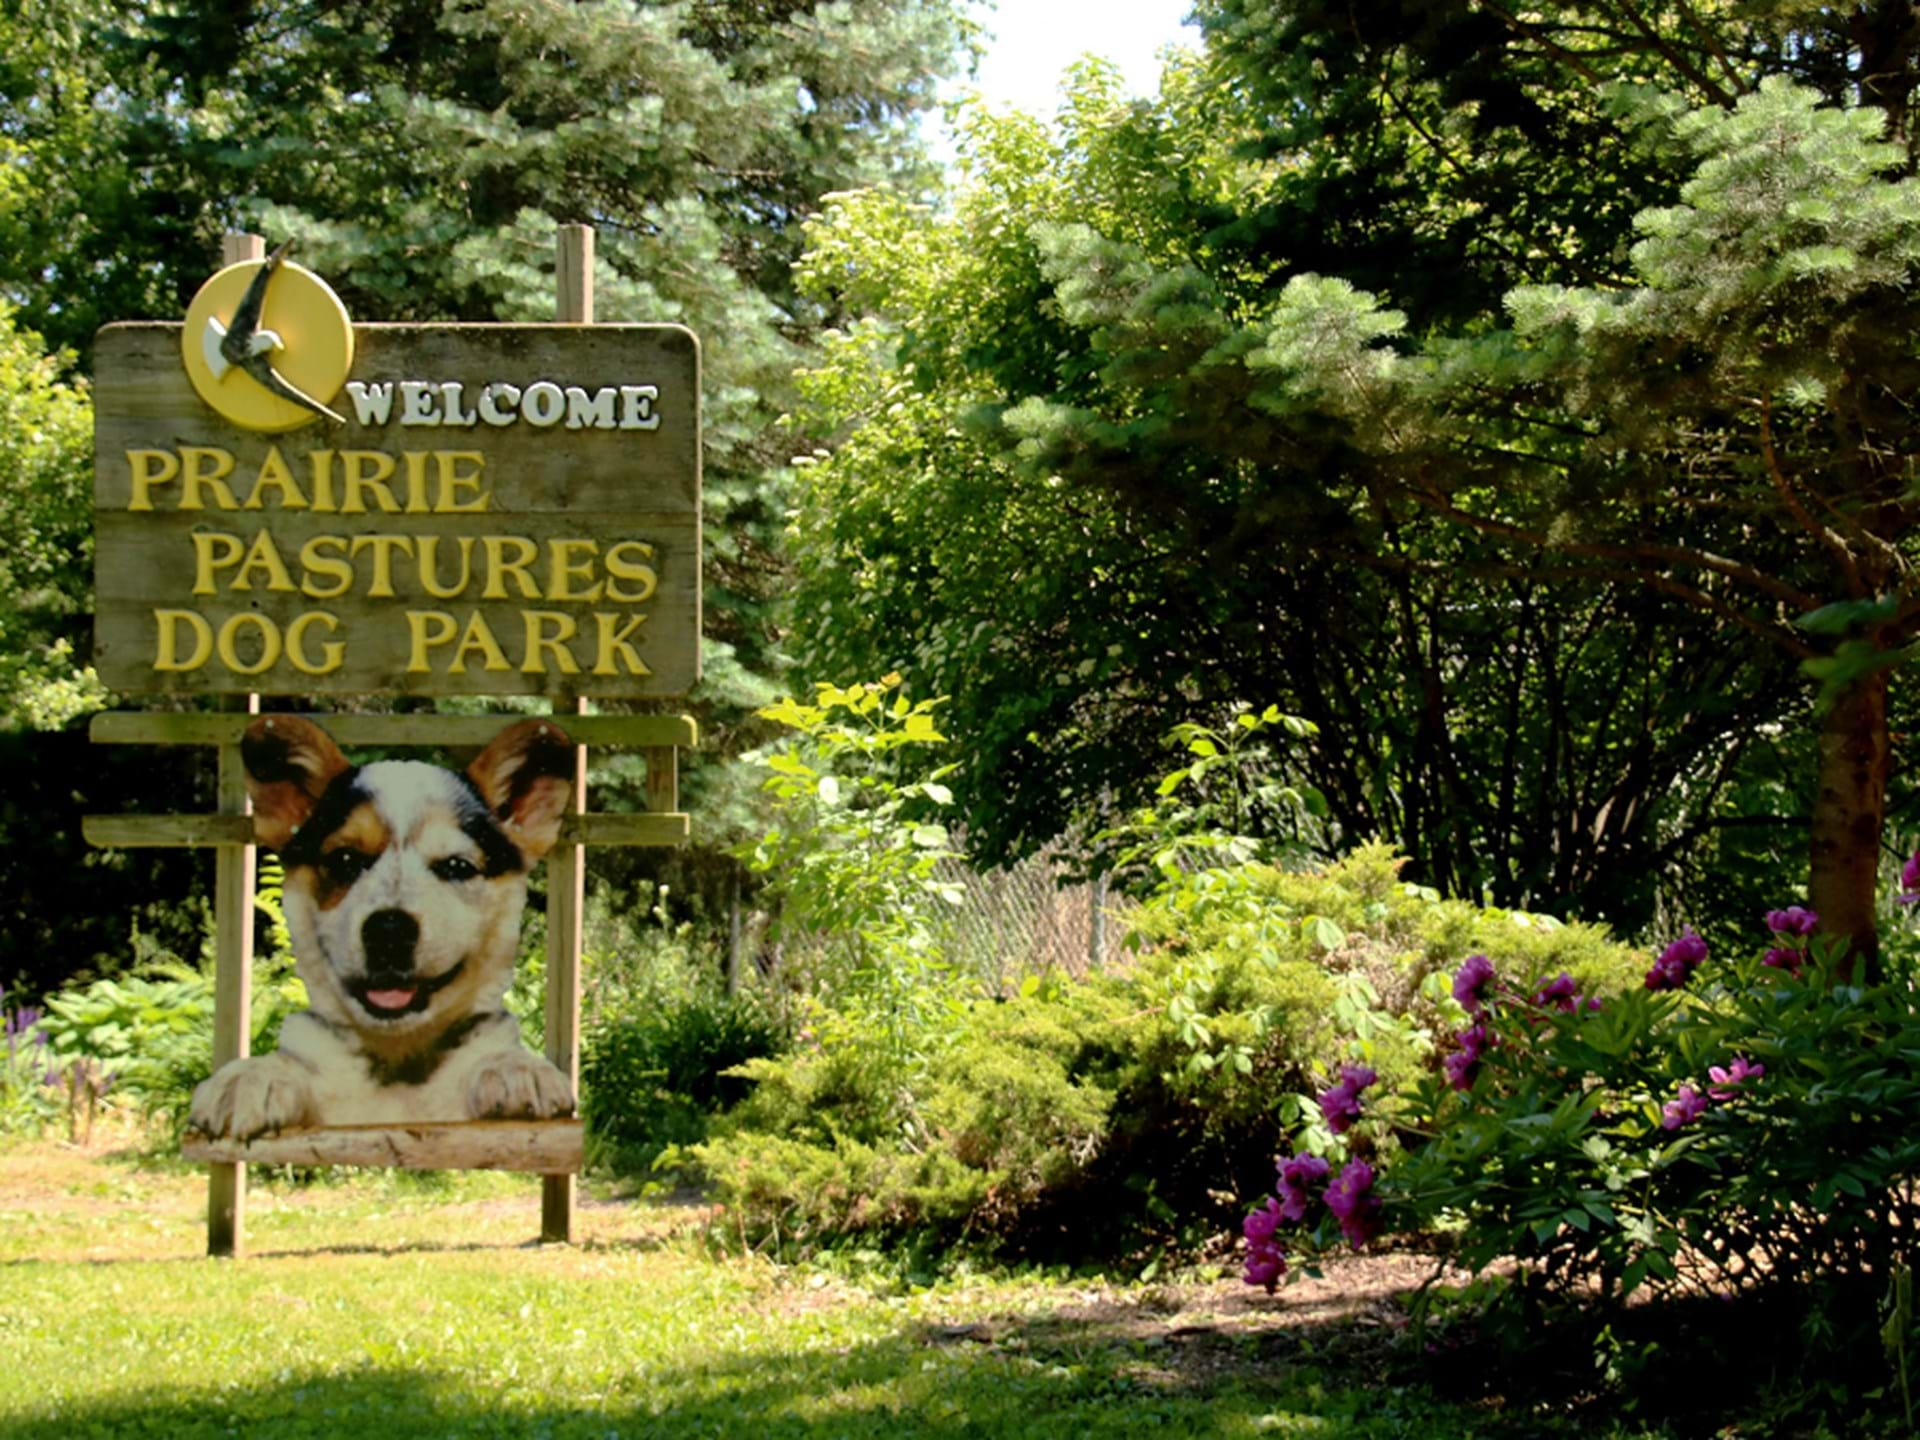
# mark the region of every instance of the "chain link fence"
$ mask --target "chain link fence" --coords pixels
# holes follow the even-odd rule
[[[1063,971],[1077,978],[1114,963],[1121,954],[1125,927],[1119,911],[1130,903],[1101,882],[1061,885],[1058,858],[1044,852],[1005,869],[981,872],[954,858],[943,862],[938,877],[961,887],[963,898],[950,919],[949,955],[955,964],[979,976],[995,994],[1015,990],[1026,975]]]

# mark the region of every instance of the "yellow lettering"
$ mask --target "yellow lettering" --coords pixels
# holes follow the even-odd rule
[[[171,482],[178,477],[180,466],[177,458],[171,451],[149,450],[128,450],[126,456],[130,469],[132,488],[132,497],[128,506],[129,511],[153,511],[152,490],[154,486]]]
[[[418,568],[421,585],[433,598],[448,599],[459,597],[471,583],[471,563],[474,540],[471,536],[457,537],[460,563],[459,579],[450,586],[443,586],[439,580],[437,570],[437,550],[441,536],[420,536],[417,541]]]
[[[503,581],[509,573],[516,579],[521,599],[542,599],[540,588],[526,568],[537,558],[538,548],[534,542],[523,537],[505,536],[483,536],[482,540],[487,571],[487,581],[482,593],[484,599],[509,599]],[[508,545],[515,548],[518,558],[508,559],[505,552]]]
[[[366,595],[370,598],[396,598],[392,583],[392,556],[397,551],[411,550],[411,536],[374,534],[356,537],[352,540],[349,553],[356,559],[363,550],[372,550],[374,557],[372,577]]]
[[[341,667],[344,654],[344,642],[336,639],[324,641],[321,646],[322,661],[316,665],[305,653],[305,633],[312,625],[324,623],[330,632],[338,630],[341,625],[337,617],[327,612],[305,612],[293,621],[286,633],[286,648],[287,658],[294,668],[304,674],[314,676],[325,675]]]
[[[406,466],[406,486],[407,490],[406,513],[413,514],[431,513],[427,495],[427,467],[430,457],[428,452],[405,452],[402,457]]]
[[[232,585],[234,590],[250,590],[252,585],[249,577],[256,568],[263,569],[267,577],[267,589],[271,592],[293,593],[296,589],[270,532],[263,528],[258,532]]]
[[[653,546],[640,541],[625,541],[610,547],[603,560],[609,577],[604,598],[610,601],[627,604],[643,603],[653,597],[657,589],[657,575],[651,565],[628,560],[625,552],[633,552],[650,561],[655,553]],[[634,581],[639,588],[631,592],[624,591],[616,584],[618,580]]]
[[[344,515],[368,513],[363,494],[371,493],[384,514],[400,513],[402,508],[386,482],[396,473],[397,465],[392,456],[380,451],[342,451],[341,456],[343,475],[343,500],[340,513]]]
[[[551,602],[593,602],[600,598],[603,588],[602,583],[596,581],[590,588],[576,592],[572,589],[572,581],[591,579],[595,570],[593,560],[599,550],[597,542],[590,539],[553,539],[548,542],[549,556],[549,581],[546,599]],[[573,552],[585,551],[578,559],[571,558]]]
[[[302,592],[311,598],[330,599],[344,595],[352,586],[355,571],[345,558],[329,558],[322,553],[322,546],[337,550],[344,557],[348,544],[346,536],[320,535],[308,540],[302,547],[299,559],[303,569]],[[321,588],[315,585],[315,577],[330,578],[337,582],[330,588]]]
[[[238,536],[219,531],[194,531],[191,536],[195,554],[195,583],[191,593],[195,595],[211,595],[217,593],[214,572],[238,563],[245,549]],[[224,553],[216,554],[216,548],[222,548]]]
[[[309,451],[309,463],[312,474],[314,494],[313,513],[336,513],[336,507],[333,489],[333,464],[335,452],[329,449]]]
[[[470,618],[453,662],[449,667],[449,673],[465,674],[465,658],[471,649],[480,651],[483,671],[495,673],[511,671],[511,667],[491,630],[478,610],[470,612]]]
[[[217,649],[220,660],[232,673],[243,675],[257,675],[271,668],[280,659],[282,640],[278,626],[267,617],[248,611],[243,611],[229,618],[221,627],[218,638]],[[237,644],[241,627],[248,624],[255,626],[260,632],[260,656],[251,666],[240,659]]]
[[[407,673],[427,673],[432,668],[428,662],[428,651],[434,647],[450,642],[454,637],[457,627],[453,616],[441,611],[407,611],[406,615],[410,634],[410,656]]]
[[[200,493],[203,486],[211,491],[217,508],[224,510],[240,509],[239,502],[224,479],[235,468],[235,458],[231,453],[216,447],[185,446],[180,449],[182,473],[182,497],[178,508],[182,510],[199,510],[203,508]]]
[[[525,628],[525,649],[521,671],[530,674],[578,674],[579,668],[567,646],[577,633],[578,627],[573,618],[563,612],[521,611]],[[548,673],[542,655],[551,650],[554,661],[553,670]],[[546,632],[550,625],[553,631],[550,636]]]
[[[625,674],[643,676],[651,673],[629,640],[648,617],[644,614],[623,617],[605,612],[596,612],[597,640],[596,662],[593,671],[595,675],[611,676],[622,673],[614,664],[616,653],[626,667]]]
[[[156,653],[153,668],[157,671],[191,671],[203,667],[211,657],[213,646],[213,632],[209,623],[194,611],[157,609],[153,612],[157,628]],[[183,622],[193,634],[193,649],[190,656],[182,658],[179,649],[179,626]]]
[[[481,489],[481,473],[484,467],[484,456],[478,452],[439,451],[434,453],[438,466],[438,497],[433,512],[442,514],[485,513],[490,507],[490,493]],[[458,468],[461,463],[472,463],[472,470],[464,473]],[[471,499],[461,499],[462,492],[472,491]]]
[[[271,446],[261,466],[252,491],[245,503],[244,509],[257,510],[264,508],[263,491],[270,485],[279,490],[279,508],[291,510],[308,508],[307,498],[299,488],[278,448]]]

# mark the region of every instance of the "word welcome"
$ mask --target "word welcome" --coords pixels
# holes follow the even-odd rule
[[[397,423],[404,426],[469,428],[481,424],[502,428],[521,421],[540,429],[563,424],[573,431],[586,428],[649,431],[659,428],[660,417],[654,408],[660,394],[656,385],[624,385],[587,390],[540,379],[523,388],[501,380],[478,386],[471,409],[466,404],[466,382],[406,380],[395,382],[347,382],[346,389],[360,424],[384,426],[392,422],[396,391],[401,405]]]

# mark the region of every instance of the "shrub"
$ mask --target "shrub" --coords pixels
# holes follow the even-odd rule
[[[1912,1186],[1920,1170],[1920,1006],[1913,939],[1903,934],[1884,947],[1884,979],[1871,985],[1848,983],[1844,943],[1807,939],[1816,918],[1796,908],[1769,914],[1770,938],[1744,955],[1717,957],[1690,931],[1670,944],[1634,988],[1598,998],[1567,982],[1546,989],[1478,956],[1461,966],[1446,1057],[1329,1146],[1307,1139],[1333,1166],[1366,1165],[1368,1201],[1397,1229],[1456,1229],[1458,1258],[1475,1272],[1508,1257],[1521,1261],[1527,1297],[1544,1290],[1622,1300],[1634,1293],[1793,1297],[1814,1337],[1859,1342],[1876,1317],[1875,1300],[1906,1268],[1920,1211]],[[1271,1234],[1272,1203],[1247,1220],[1251,1283],[1273,1284],[1288,1231]],[[1300,1243],[1308,1252],[1336,1242],[1337,1213],[1309,1204]],[[1887,1342],[1906,1345],[1902,1327]]]
[[[1365,846],[1325,870],[1306,874],[1252,861],[1186,874],[1127,915],[1143,949],[1124,973],[1081,982],[1031,982],[1017,999],[961,1003],[924,1073],[905,1073],[868,1051],[817,1037],[790,1055],[743,1068],[756,1087],[695,1156],[750,1235],[812,1238],[917,1228],[1008,1250],[1066,1258],[1123,1255],[1196,1244],[1238,1218],[1232,1197],[1260,1184],[1285,1129],[1316,1113],[1311,1097],[1328,1079],[1323,1066],[1342,1057],[1379,1067],[1386,1087],[1410,1087],[1438,1063],[1434,1035],[1445,1033],[1450,977],[1438,958],[1460,935],[1475,939],[1519,975],[1547,977],[1567,968],[1610,994],[1638,981],[1646,958],[1591,929],[1450,902],[1398,880],[1398,859],[1384,846]]]
[[[582,1112],[588,1128],[594,1163],[626,1174],[644,1170],[668,1146],[689,1145],[706,1138],[710,1116],[745,1097],[751,1082],[731,1071],[745,1063],[778,1052],[781,1038],[777,1027],[753,1000],[708,994],[695,996],[663,1007],[638,1007],[596,1017],[582,1034]]]

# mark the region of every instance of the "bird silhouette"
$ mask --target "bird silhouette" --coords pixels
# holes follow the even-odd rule
[[[275,395],[338,424],[346,423],[342,416],[286,380],[272,367],[271,356],[286,346],[277,332],[259,327],[267,288],[295,241],[290,237],[274,250],[253,277],[227,325],[210,316],[202,338],[203,355],[216,381],[223,380],[230,369],[238,368]]]

